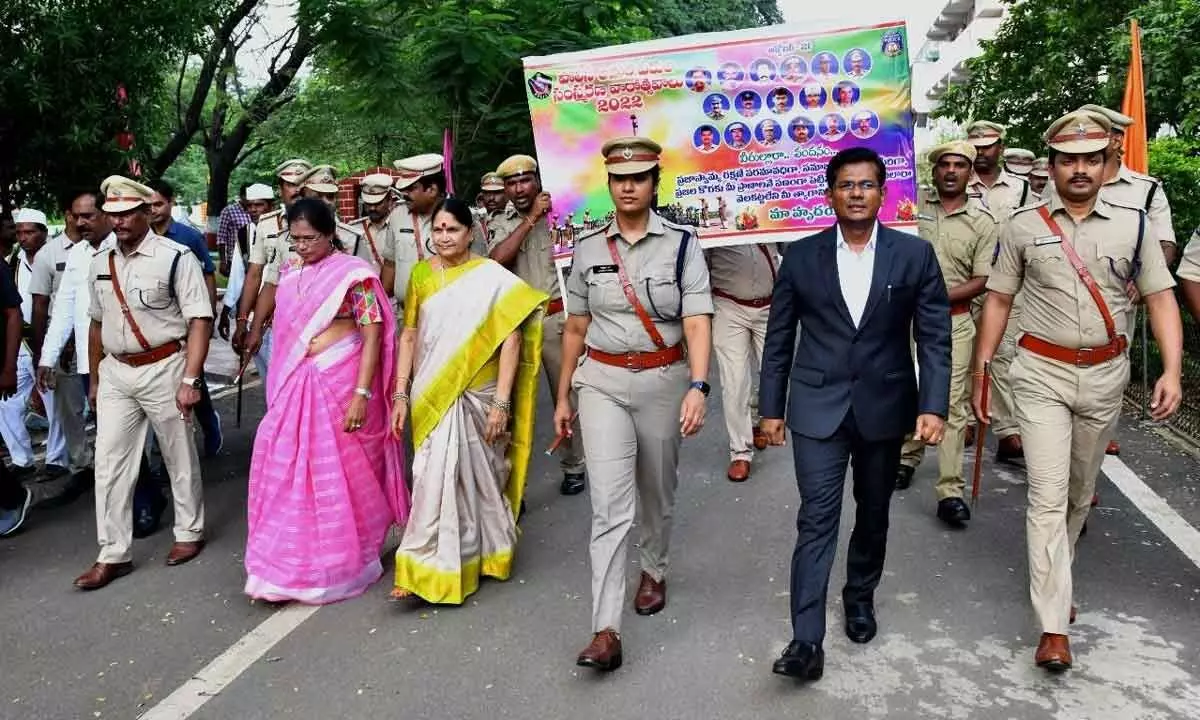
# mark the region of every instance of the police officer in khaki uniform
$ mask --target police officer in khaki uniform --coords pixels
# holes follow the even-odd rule
[[[509,202],[507,197],[503,178],[497,172],[489,172],[482,176],[480,187],[480,197],[485,213],[485,218],[489,222],[504,212]]]
[[[1031,191],[1040,198],[1049,180],[1049,163],[1047,157],[1040,157],[1035,159],[1027,179],[1030,185]]]
[[[640,503],[641,580],[634,603],[637,614],[652,615],[665,607],[667,561],[681,438],[695,434],[704,422],[713,307],[707,267],[697,238],[687,229],[665,221],[652,210],[659,174],[660,145],[644,137],[621,137],[604,143],[602,150],[615,211],[614,220],[577,241],[567,286],[569,315],[563,335],[563,369],[558,388],[555,421],[560,434],[571,431],[571,389],[577,391],[590,483],[593,515],[590,549],[593,594],[592,641],[576,660],[579,665],[606,671],[618,668],[622,662],[620,632],[629,536]]]
[[[754,389],[760,369],[772,296],[779,263],[779,248],[774,243],[741,245],[713,248],[705,252],[709,269],[715,312],[712,322],[713,345],[721,380],[722,400],[730,451],[730,463],[726,476],[733,482],[743,482],[749,477],[754,450],[767,448],[766,437],[761,431],[753,414],[757,404]]]
[[[1128,116],[1105,107],[1088,104],[1080,107],[1078,111],[1104,115],[1112,125],[1104,179],[1100,192],[1103,199],[1120,204],[1141,207],[1147,214],[1147,240],[1159,243],[1169,267],[1178,255],[1177,241],[1174,232],[1169,201],[1159,179],[1133,171],[1123,164],[1123,146],[1125,130],[1135,122]],[[1137,313],[1129,313],[1128,337],[1133,337],[1137,326]],[[1119,455],[1119,444],[1114,438],[1106,449],[1108,454]],[[1046,191],[1052,194],[1056,191],[1052,185]]]
[[[97,563],[74,582],[82,590],[96,590],[131,572],[132,510],[133,493],[148,429],[153,429],[170,479],[174,504],[174,544],[167,557],[167,565],[179,565],[196,557],[203,548],[204,513],[200,468],[191,426],[191,409],[198,401],[212,324],[212,310],[200,264],[188,248],[151,232],[149,206],[152,189],[118,175],[102,183],[103,209],[112,219],[118,247],[97,252],[91,262],[89,347],[92,403],[97,412],[96,462],[95,475],[98,538],[101,549]]]
[[[1006,128],[998,123],[982,120],[967,126],[968,142],[976,148],[975,172],[968,186],[968,196],[988,209],[999,223],[1003,223],[1014,210],[1035,199],[1026,180],[1003,169],[999,163],[1003,153]],[[1021,313],[1022,302],[1019,296],[1013,307],[1008,331],[992,365],[994,406],[993,411],[992,432],[998,438],[997,459],[1003,461],[1015,460],[1022,457],[1021,440],[1012,409],[1011,389],[1008,380],[1008,367],[1015,352],[1015,328]],[[981,308],[983,300],[981,295],[975,303],[976,315]]]
[[[279,182],[280,209],[262,215],[250,234],[248,264],[243,282],[231,344],[234,350],[240,354],[246,351],[246,337],[250,330],[249,317],[254,310],[263,284],[264,269],[278,244],[289,245],[286,212],[291,203],[300,196],[300,181],[312,167],[309,161],[302,159],[292,159],[282,163],[274,170]],[[254,355],[265,378],[265,370],[269,364],[272,343],[270,330],[267,326],[259,341],[259,347],[248,354]]]
[[[552,394],[557,392],[563,359],[562,339],[566,316],[562,295],[552,251],[552,242],[546,217],[551,208],[551,196],[542,190],[536,159],[527,155],[513,155],[500,164],[496,173],[503,181],[508,202],[506,209],[494,218],[489,228],[488,252],[491,258],[506,267],[534,288],[547,293],[550,298],[543,315],[543,343],[542,362]],[[576,495],[586,490],[585,470],[579,421],[573,424],[572,436],[559,445],[560,464],[563,474],[560,490],[563,495]]]
[[[968,419],[971,386],[970,365],[976,329],[970,308],[974,299],[985,293],[988,274],[997,243],[998,227],[995,219],[988,211],[967,199],[967,184],[975,157],[975,148],[967,142],[955,141],[934,148],[927,154],[933,169],[934,192],[924,196],[919,211],[919,236],[933,244],[949,294],[952,332],[950,394],[950,408],[943,441],[937,446],[939,478],[936,488],[938,518],[952,527],[962,527],[970,518],[970,511],[964,500],[963,459],[963,437]],[[904,444],[897,480],[897,489],[907,488],[924,453],[925,442],[910,436]]]
[[[360,196],[366,215],[349,223],[361,236],[360,247],[367,255],[363,258],[369,261],[378,273],[382,270],[384,259],[384,252],[393,245],[389,221],[393,205],[392,185],[394,180],[391,175],[384,173],[375,173],[363,177],[360,183]]]
[[[1021,289],[1027,306],[1019,321],[1019,348],[1009,374],[1024,445],[1028,484],[1027,533],[1031,599],[1042,633],[1034,662],[1051,671],[1064,671],[1073,663],[1066,633],[1073,614],[1072,564],[1075,545],[1087,516],[1106,444],[1116,425],[1129,376],[1127,318],[1134,311],[1125,289],[1132,279],[1148,306],[1154,334],[1162,353],[1164,374],[1156,383],[1151,408],[1156,421],[1170,416],[1179,406],[1182,345],[1180,315],[1172,290],[1174,284],[1158,244],[1150,238],[1143,208],[1118,204],[1100,196],[1111,125],[1105,115],[1075,112],[1056,120],[1045,133],[1055,192],[1045,200],[1018,210],[1001,231],[1000,250],[988,281],[988,293],[974,360],[974,376],[978,378],[1000,342],[1014,294]],[[987,423],[987,409],[982,406],[982,383],[976,383],[973,402],[977,418]]]

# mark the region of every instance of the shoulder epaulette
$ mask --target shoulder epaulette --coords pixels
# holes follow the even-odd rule
[[[339,220],[336,222],[337,228],[353,234],[357,236],[361,236],[363,234],[361,230]]]
[[[1017,214],[1026,212],[1048,204],[1048,200],[1040,199],[1038,201],[1027,204],[1018,208],[1014,208],[1010,217],[1015,217]]]
[[[587,231],[576,239],[576,245],[592,237],[605,234],[611,225],[611,222],[588,231]]]
[[[1106,198],[1103,202],[1112,207],[1139,213],[1146,213],[1145,209],[1138,205],[1121,200],[1111,200]]]

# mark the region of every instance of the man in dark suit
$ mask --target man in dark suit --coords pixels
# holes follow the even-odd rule
[[[776,282],[767,329],[760,381],[761,426],[771,444],[784,445],[784,424],[792,431],[795,468],[802,504],[798,514],[798,538],[792,561],[791,600],[793,639],[774,666],[774,672],[816,681],[823,673],[826,592],[836,545],[847,465],[853,457],[853,492],[857,508],[848,554],[846,586],[843,591],[847,634],[853,642],[868,643],[876,633],[873,596],[882,574],[888,527],[888,510],[903,438],[910,431],[930,445],[940,442],[948,406],[951,353],[951,327],[948,297],[933,246],[917,237],[882,227],[876,218],[884,196],[885,167],[878,155],[868,148],[850,148],[832,158],[827,169],[827,198],[837,217],[836,225],[810,238],[789,244]],[[918,383],[910,342],[914,337],[920,374]]]

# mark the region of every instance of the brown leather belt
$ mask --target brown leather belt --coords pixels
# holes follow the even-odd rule
[[[140,367],[152,364],[167,358],[183,350],[183,342],[176,340],[141,352],[122,354],[115,354],[111,356],[123,363],[133,367]]]
[[[606,353],[592,348],[587,348],[587,356],[592,359],[603,364],[634,370],[645,370],[668,366],[682,360],[685,354],[683,344],[681,343],[662,350],[645,352],[634,352],[619,354]]]
[[[768,296],[750,300],[739,298],[716,288],[711,289],[712,294],[743,306],[758,309],[771,306],[772,297]]]
[[[951,304],[950,313],[951,317],[971,312],[972,309],[972,305],[971,301],[960,302]]]
[[[1102,346],[1087,348],[1068,348],[1051,343],[1027,333],[1018,340],[1018,345],[1037,355],[1081,368],[1091,367],[1118,357],[1126,350],[1128,343],[1125,337],[1120,335],[1114,340]]]
[[[560,297],[550,300],[546,309],[546,316],[552,316],[562,312],[565,308],[564,299]]]

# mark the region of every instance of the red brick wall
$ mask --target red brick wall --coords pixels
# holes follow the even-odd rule
[[[376,167],[360,171],[339,181],[339,190],[337,204],[337,212],[339,219],[346,223],[361,216],[359,212],[359,185],[362,178],[369,174],[382,173],[390,175],[394,178],[400,174],[392,167]]]

